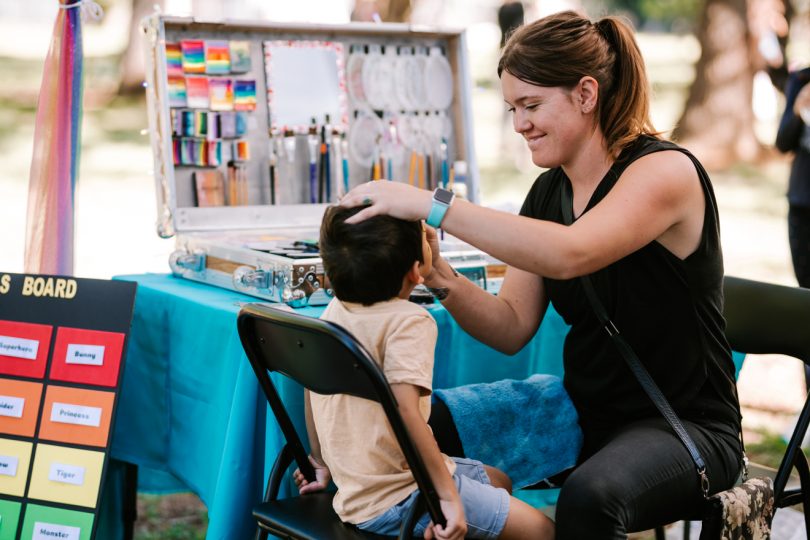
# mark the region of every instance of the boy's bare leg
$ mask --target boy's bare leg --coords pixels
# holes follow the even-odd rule
[[[483,465],[492,486],[498,488],[504,488],[511,496],[512,490],[512,482],[508,475],[499,469],[488,465]]]
[[[499,540],[521,540],[525,539],[540,540],[553,540],[554,536],[554,524],[548,517],[537,509],[518,499],[511,497],[510,502],[509,514],[504,527],[501,533],[498,537]]]
[[[499,536],[499,540],[520,540],[524,539],[541,540],[554,540],[554,524],[548,517],[537,509],[514,497],[510,497],[510,503],[509,514],[503,530]],[[499,469],[488,465],[483,465],[493,487],[506,489],[511,495],[512,492],[512,483],[508,475]]]

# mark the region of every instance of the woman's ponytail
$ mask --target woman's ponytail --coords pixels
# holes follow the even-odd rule
[[[620,18],[610,16],[600,20],[593,25],[612,51],[613,67],[608,88],[604,88],[604,92],[600,92],[601,105],[600,110],[600,124],[606,139],[609,150],[614,151],[622,148],[641,134],[656,134],[649,117],[650,90],[643,58],[639,50],[632,31]]]
[[[498,75],[505,71],[526,82],[540,86],[574,88],[584,76],[591,76],[599,82],[598,123],[605,137],[608,151],[616,155],[629,143],[642,134],[657,136],[649,117],[649,88],[643,60],[630,27],[618,17],[606,17],[594,23],[571,10],[551,15],[519,28],[514,32],[505,45],[498,66]]]

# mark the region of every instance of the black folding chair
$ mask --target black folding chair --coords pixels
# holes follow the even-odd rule
[[[727,322],[726,335],[734,351],[753,354],[779,354],[795,357],[810,366],[810,289],[780,285],[727,276],[724,282],[725,305],[724,314]],[[774,500],[776,509],[803,503],[805,511],[805,529],[810,539],[810,520],[808,513],[810,506],[810,471],[807,460],[800,447],[810,423],[810,396],[807,397],[774,479]],[[797,471],[799,478],[799,488],[785,489],[793,468]],[[656,539],[664,539],[663,527],[656,530]],[[684,528],[684,539],[689,540],[688,520]],[[703,516],[693,516],[692,520],[700,520]]]
[[[296,381],[312,392],[325,395],[344,394],[379,402],[386,414],[420,491],[419,503],[414,505],[402,525],[399,538],[409,538],[418,518],[427,510],[435,523],[444,525],[445,521],[434,486],[400,416],[396,401],[382,372],[366,350],[344,329],[335,324],[264,305],[248,304],[242,308],[238,317],[238,331],[244,348],[264,393],[285,437],[286,443],[279,453],[270,473],[263,502],[254,508],[253,513],[259,527],[257,538],[266,538],[268,533],[285,538],[321,540],[382,538],[341,522],[332,507],[333,493],[322,492],[277,499],[281,482],[293,460],[308,480],[315,480],[314,472],[301,441],[270,377],[270,372],[278,372]]]

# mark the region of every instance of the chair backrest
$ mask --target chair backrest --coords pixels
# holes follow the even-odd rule
[[[733,349],[740,352],[756,354],[782,354],[792,356],[810,364],[810,289],[786,286],[727,276],[724,282],[725,305],[724,314],[727,322],[726,335]]]
[[[314,479],[303,445],[269,376],[268,372],[279,372],[294,380],[309,390],[319,394],[346,394],[379,402],[384,410],[425,501],[427,509],[435,523],[445,524],[434,486],[400,416],[394,396],[380,368],[361,344],[347,331],[336,324],[261,304],[248,304],[241,309],[237,322],[240,339],[258,380],[300,469],[308,478]]]
[[[810,290],[726,276],[724,282],[726,334],[732,348],[739,352],[757,354],[780,354],[795,357],[810,366]],[[809,495],[802,492],[810,489],[810,476],[804,456],[801,452],[800,445],[810,422],[810,400],[806,400],[774,481],[774,487],[777,507],[788,506]],[[786,492],[785,487],[793,466],[799,471],[802,489]]]

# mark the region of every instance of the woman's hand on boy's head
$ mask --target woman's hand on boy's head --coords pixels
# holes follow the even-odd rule
[[[414,221],[426,218],[430,211],[432,196],[430,192],[403,183],[382,180],[368,182],[355,187],[339,200],[339,205],[346,207],[369,206],[348,219],[346,223],[358,223],[376,215],[387,215],[405,220]]]
[[[309,482],[300,470],[296,469],[293,474],[293,477],[300,494],[322,491],[327,488],[331,479],[331,473],[326,465],[320,462],[310,455],[308,458],[314,469],[316,478],[315,481]]]

